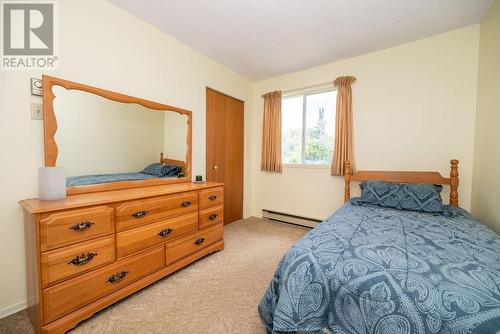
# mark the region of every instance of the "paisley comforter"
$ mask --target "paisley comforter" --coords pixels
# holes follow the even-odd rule
[[[368,333],[500,333],[500,237],[463,210],[455,208],[456,217],[450,217],[434,214],[399,210],[370,205],[354,206],[348,203],[310,232],[290,249],[283,258],[258,308],[260,316],[269,333],[275,332]]]
[[[163,178],[158,176],[139,172],[134,172],[130,173],[115,173],[109,174],[89,175],[66,177],[66,186],[77,186],[88,185],[121,181],[129,181],[144,180],[156,178]],[[166,177],[171,177],[170,175]]]

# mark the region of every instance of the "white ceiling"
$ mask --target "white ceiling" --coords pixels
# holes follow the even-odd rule
[[[135,0],[109,0],[115,4],[153,25],[175,38],[248,78],[258,80],[315,66],[408,42],[479,22],[494,0],[157,0],[153,1]]]

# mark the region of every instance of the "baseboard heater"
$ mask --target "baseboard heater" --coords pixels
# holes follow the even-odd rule
[[[317,226],[322,220],[314,218],[300,216],[266,209],[262,209],[262,217],[268,219],[281,222],[302,226],[313,228]]]

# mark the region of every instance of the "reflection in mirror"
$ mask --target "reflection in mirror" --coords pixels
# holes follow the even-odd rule
[[[142,180],[154,178],[175,178],[183,176],[186,167],[188,120],[188,116],[172,111],[150,109],[136,103],[122,103],[80,90],[68,90],[60,86],[53,86],[54,99],[53,107],[57,122],[57,131],[54,137],[58,147],[57,166],[65,167],[68,186],[86,185],[119,181]],[[164,159],[160,161],[161,154]]]

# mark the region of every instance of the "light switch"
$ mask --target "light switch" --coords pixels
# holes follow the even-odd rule
[[[42,104],[38,103],[31,103],[30,107],[31,111],[31,119],[38,120],[43,120],[43,109]]]

